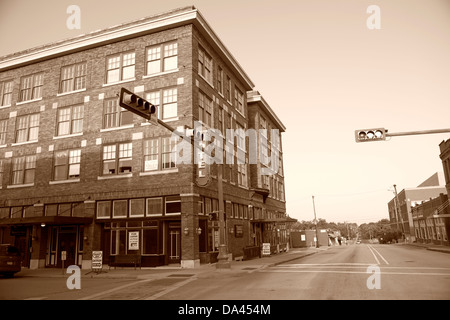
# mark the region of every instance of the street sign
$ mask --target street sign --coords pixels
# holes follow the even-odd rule
[[[270,243],[263,243],[262,246],[262,256],[270,256]]]
[[[102,258],[102,251],[93,251],[92,254],[91,268],[94,269],[102,269],[102,263],[103,265]]]

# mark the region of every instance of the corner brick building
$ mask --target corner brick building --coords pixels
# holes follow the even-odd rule
[[[219,221],[210,218],[218,209],[217,166],[209,166],[208,185],[198,184],[197,164],[177,163],[176,144],[167,128],[149,123],[119,106],[117,95],[122,87],[142,96],[157,106],[158,118],[174,128],[192,128],[195,121],[200,121],[205,128],[228,129],[267,129],[267,135],[257,134],[268,146],[274,138],[271,129],[279,130],[277,150],[270,149],[268,158],[275,150],[280,162],[274,174],[262,176],[261,172],[270,162],[248,163],[249,145],[236,140],[232,152],[240,148],[245,152],[246,164],[223,164],[223,184],[225,208],[225,238],[230,259],[258,257],[262,243],[270,243],[272,252],[286,249],[288,241],[281,134],[286,128],[254,86],[250,79],[195,7],[185,7],[100,31],[16,53],[0,58],[0,243],[13,243],[20,248],[24,268],[61,267],[62,251],[66,254],[65,265],[78,265],[85,269],[91,268],[92,251],[103,251],[103,264],[111,263],[116,256],[138,255],[143,266],[156,266],[176,263],[188,269],[217,260],[219,241]]]

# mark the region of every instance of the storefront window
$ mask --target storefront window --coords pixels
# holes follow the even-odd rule
[[[100,201],[98,202],[97,203],[97,218],[110,218],[111,216],[111,202],[109,201]]]
[[[181,212],[181,197],[179,196],[170,196],[166,197],[166,215],[175,214],[180,214]]]
[[[143,199],[131,199],[130,202],[130,217],[143,217],[145,212],[145,199],[141,198]]]
[[[158,254],[158,229],[154,228],[150,229],[144,229],[143,232],[143,254]]]
[[[111,253],[114,255],[121,254],[125,254],[126,252],[126,230],[112,230],[111,235]]]
[[[162,202],[163,198],[148,198],[147,201],[147,216],[160,216],[162,215],[163,207]]]
[[[113,201],[113,218],[126,217],[127,217],[127,200],[115,200],[117,201]]]

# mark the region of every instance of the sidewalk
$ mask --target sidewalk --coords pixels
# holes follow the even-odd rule
[[[450,253],[450,246],[438,245],[432,244],[414,243],[401,243],[398,245],[408,245],[417,247],[421,247],[428,250],[433,251],[441,252],[446,253]]]
[[[80,270],[82,278],[86,277],[93,278],[128,279],[151,279],[164,278],[168,276],[192,276],[209,277],[216,275],[234,273],[238,274],[245,273],[249,273],[283,263],[314,254],[320,251],[329,249],[326,247],[321,248],[293,248],[288,252],[284,252],[265,257],[242,261],[230,261],[230,269],[217,269],[215,263],[211,264],[202,264],[199,268],[187,269],[176,266],[145,267],[134,269],[133,267],[115,268],[110,269],[106,266],[100,273],[85,269]],[[15,277],[62,277],[66,278],[72,273],[66,273],[66,269],[58,268],[43,268],[32,270],[23,268]]]

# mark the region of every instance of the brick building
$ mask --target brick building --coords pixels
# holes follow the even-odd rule
[[[61,267],[61,252],[66,251],[65,265],[75,264],[85,268],[91,268],[92,251],[103,250],[103,260],[106,265],[116,256],[139,255],[143,266],[154,266],[178,263],[183,267],[190,268],[216,260],[219,246],[219,223],[209,215],[218,210],[217,165],[210,165],[208,185],[199,185],[196,163],[177,163],[176,143],[167,128],[149,123],[119,106],[117,94],[123,87],[145,98],[157,106],[158,118],[174,128],[192,128],[195,121],[200,121],[205,128],[214,128],[223,132],[227,129],[267,129],[267,134],[257,134],[258,146],[263,143],[269,147],[269,154],[260,162],[249,164],[249,145],[244,137],[235,136],[232,148],[226,150],[234,159],[238,149],[244,152],[245,163],[223,164],[223,186],[226,221],[225,236],[230,258],[243,257],[246,250],[259,248],[264,241],[280,248],[287,244],[286,215],[281,134],[286,128],[268,104],[254,88],[253,83],[195,7],[185,7],[107,29],[16,53],[0,58],[0,243],[13,243],[21,249],[24,267]],[[261,174],[268,167],[276,167],[271,175]]]
[[[438,197],[441,193],[446,195],[447,193],[441,173],[435,173],[417,187],[413,188],[406,188],[398,192],[398,204],[395,195],[393,198],[388,204],[389,217],[391,226],[393,230],[396,230],[402,233],[407,241],[415,241],[415,232],[412,211],[412,207],[430,199]]]

